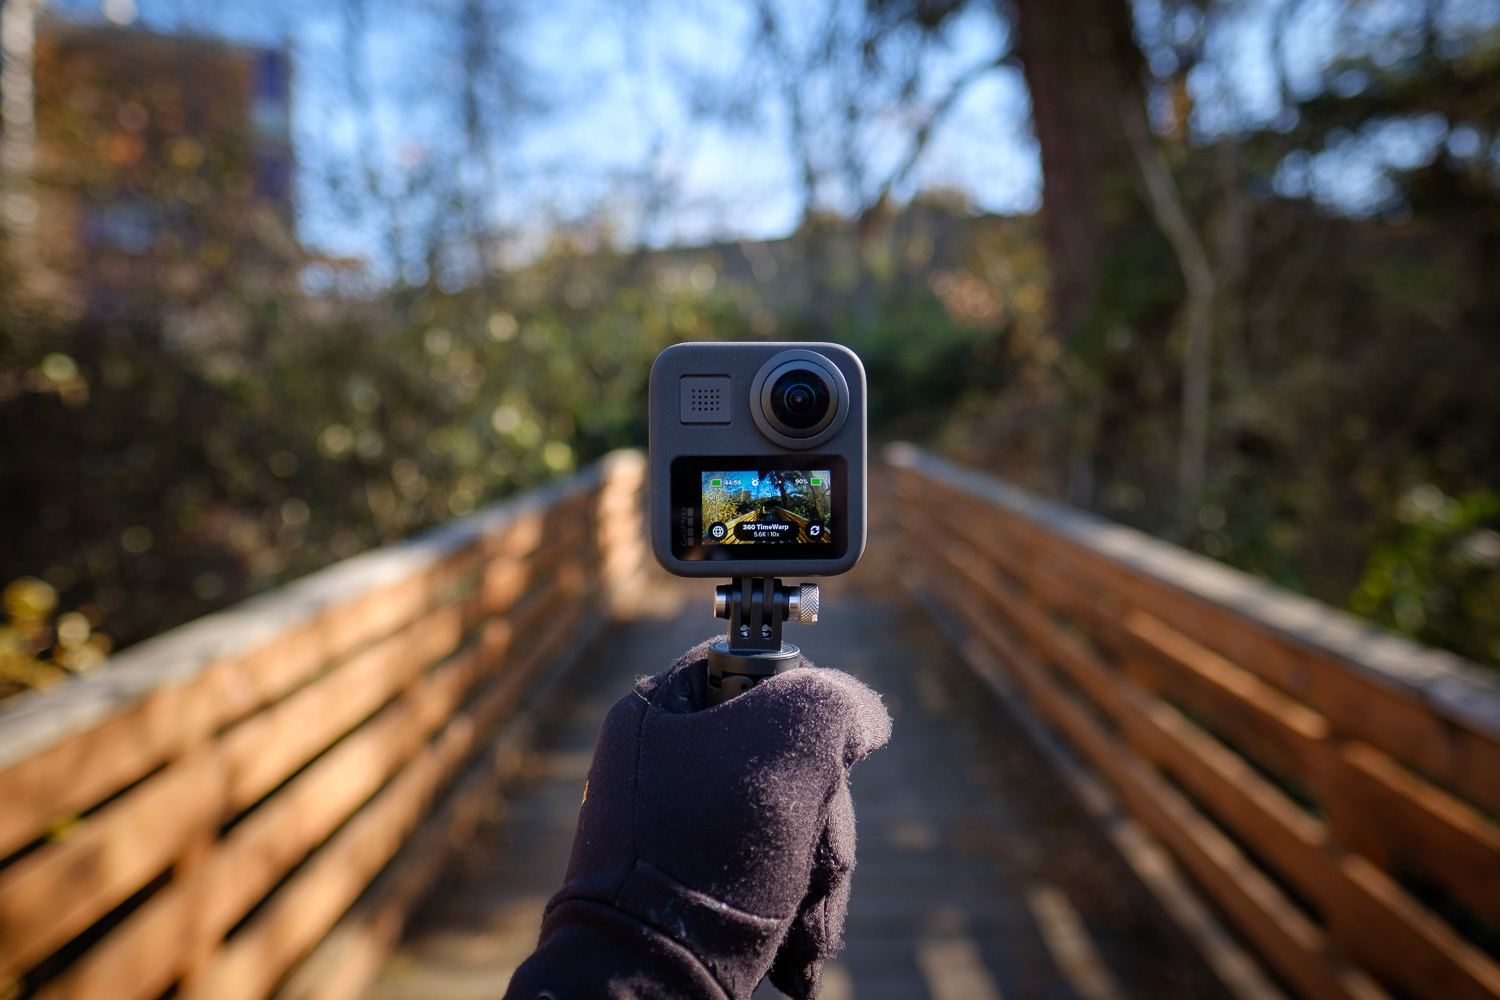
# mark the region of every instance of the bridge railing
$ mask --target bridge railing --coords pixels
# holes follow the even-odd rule
[[[950,464],[908,446],[894,446],[887,455],[896,470],[905,550],[971,638],[970,661],[1021,696],[1079,758],[1105,777],[1136,820],[1154,833],[1236,932],[1292,992],[1306,999],[1403,996],[1450,1000],[1500,997],[1500,686],[1482,669],[1127,528],[1038,499],[991,477]]]
[[[606,615],[642,565],[641,454],[624,451],[575,476],[404,542],[367,553],[126,650],[93,675],[52,691],[26,696],[0,713],[0,997],[152,1000],[170,989],[196,1000],[354,997],[366,982],[453,838],[469,828],[520,721],[516,708],[552,664]]]

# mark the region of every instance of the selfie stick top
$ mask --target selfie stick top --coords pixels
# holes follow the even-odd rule
[[[770,676],[797,665],[801,656],[798,647],[781,641],[782,623],[788,620],[810,625],[818,620],[820,593],[816,584],[785,585],[777,578],[735,577],[730,584],[716,587],[715,616],[729,619],[727,638],[710,644],[708,654],[708,701],[711,706],[727,701]]]

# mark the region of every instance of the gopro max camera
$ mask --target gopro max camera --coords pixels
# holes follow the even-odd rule
[[[773,578],[779,576],[833,576],[855,566],[865,549],[867,516],[867,420],[865,371],[856,353],[833,343],[710,342],[677,344],[658,355],[650,374],[649,437],[652,545],[656,559],[670,573],[685,577]]]

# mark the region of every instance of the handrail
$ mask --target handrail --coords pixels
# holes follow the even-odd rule
[[[352,559],[126,650],[90,675],[53,690],[22,696],[0,718],[0,925],[0,995],[20,983],[46,997],[151,998],[174,985],[188,998],[267,997],[342,915],[429,815],[462,812],[473,798],[440,800],[457,775],[488,746],[548,665],[626,597],[642,561],[640,494],[645,461],[638,452],[618,452],[577,475],[402,542]],[[409,883],[392,899],[414,897]]]
[[[986,474],[962,468],[905,444],[885,453],[897,476],[905,545],[926,581],[957,614],[1008,679],[1075,752],[1111,782],[1136,818],[1164,842],[1202,890],[1287,985],[1304,997],[1379,997],[1389,988],[1417,998],[1500,998],[1495,931],[1500,921],[1500,685],[1487,671],[1138,532],[1033,496]]]

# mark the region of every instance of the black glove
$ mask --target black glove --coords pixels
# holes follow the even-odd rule
[[[690,651],[665,672],[642,681],[610,710],[598,739],[564,887],[548,902],[538,949],[515,973],[505,1000],[748,998],[768,971],[773,985],[798,1000],[817,995],[822,961],[838,950],[855,856],[855,825],[847,778],[850,766],[888,741],[891,722],[878,696],[863,683],[839,671],[814,668],[807,661],[714,708],[704,710],[706,642]]]

